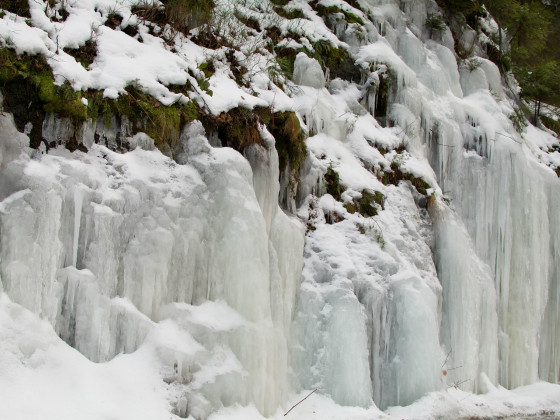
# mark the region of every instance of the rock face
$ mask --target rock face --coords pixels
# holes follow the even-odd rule
[[[560,162],[552,150],[559,140],[531,125],[518,134],[510,118],[516,104],[503,86],[497,66],[482,56],[458,62],[449,28],[433,37],[424,21],[439,9],[434,1],[298,2],[274,11],[268,1],[238,3],[232,17],[249,32],[241,45],[234,45],[239,34],[228,25],[228,44],[213,48],[200,36],[158,33],[138,9],[122,6],[121,16],[137,33],[122,23],[111,29],[84,1],[82,14],[72,7],[67,23],[56,22],[50,8],[32,5],[32,28],[13,14],[0,20],[0,36],[15,28],[28,37],[12,39],[18,52],[45,54],[47,63],[79,91],[72,100],[85,106],[82,119],[46,110],[39,141],[29,147],[30,126],[19,128],[26,115],[0,114],[0,340],[0,366],[12,374],[0,380],[1,394],[16,396],[25,388],[9,385],[22,375],[39,375],[44,364],[64,373],[63,353],[84,370],[98,361],[108,373],[90,373],[100,384],[143,365],[151,374],[138,380],[138,389],[156,389],[150,419],[167,413],[204,419],[226,406],[254,406],[264,417],[276,414],[294,392],[316,389],[341,406],[386,407],[410,404],[428,393],[458,386],[466,392],[486,392],[496,385],[512,388],[540,381],[560,381],[560,213],[560,183],[553,170]],[[62,42],[70,43],[71,22],[97,21],[98,54],[90,67],[71,71],[74,57],[54,47],[53,28],[58,28]],[[482,55],[481,34],[470,28],[459,41]],[[272,50],[258,49],[264,29],[283,33]],[[137,78],[108,66],[108,59],[139,66]],[[17,418],[19,411],[0,407],[0,417]],[[88,88],[104,89],[106,98],[88,97]],[[294,71],[279,75],[284,58]],[[235,136],[237,150],[220,146]],[[146,115],[129,124],[133,109]],[[24,332],[29,324],[38,331],[35,339]],[[75,152],[66,149],[70,140],[82,146]],[[228,8],[216,1],[218,17]],[[186,93],[175,93],[176,85],[188,86]],[[63,390],[52,398],[66,399]],[[30,77],[19,69],[18,78]]]

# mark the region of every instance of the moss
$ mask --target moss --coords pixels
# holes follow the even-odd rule
[[[102,107],[102,112],[101,117],[103,122],[106,127],[110,127],[112,122],[113,112],[110,105],[108,103],[104,103]],[[99,108],[95,108],[93,109],[97,109]]]
[[[288,167],[292,173],[297,173],[305,160],[307,153],[305,142],[305,135],[300,126],[299,120],[294,112],[283,112],[271,113],[270,108],[257,108],[253,110],[239,107],[217,116],[209,115],[202,115],[201,120],[208,131],[215,130],[224,146],[232,147],[242,153],[251,144],[263,144],[259,129],[259,124],[264,124],[276,140],[276,147],[279,157],[279,165],[281,172]]]
[[[391,165],[391,172],[384,172],[381,176],[381,180],[384,185],[392,184],[393,185],[398,185],[402,180],[406,181],[410,181],[419,193],[423,195],[427,195],[427,190],[431,188],[430,184],[420,178],[415,177],[409,173],[402,172],[399,165],[393,161]]]
[[[7,111],[13,114],[18,130],[23,131],[26,123],[31,122],[33,126],[29,134],[31,147],[38,147],[42,140],[42,123],[47,113],[53,113],[63,118],[68,118],[76,125],[86,120],[88,115],[87,108],[81,101],[81,92],[75,92],[69,84],[59,86],[54,84],[52,73],[43,56],[39,55],[33,56],[17,56],[14,51],[5,48],[0,50],[0,79],[1,89],[4,95],[4,106]]]
[[[377,191],[371,192],[367,190],[362,190],[361,194],[361,198],[352,202],[344,204],[344,206],[349,213],[354,213],[358,212],[365,217],[372,217],[378,214],[378,206],[384,209],[385,196],[381,192]]]
[[[328,41],[321,40],[312,44],[315,52],[311,54],[321,63],[323,67],[331,68],[343,62],[348,55],[347,51],[341,48],[336,47]]]
[[[32,75],[37,73],[50,71],[50,68],[42,55],[31,56],[27,55],[22,55],[18,56],[15,51],[7,48],[0,48],[0,83],[5,84],[18,77],[28,78]]]
[[[268,129],[275,138],[279,159],[279,166],[281,171],[288,167],[292,172],[297,173],[303,164],[307,155],[307,151],[305,141],[305,133],[302,131],[298,117],[294,112],[280,112],[271,114],[268,122],[264,121]]]
[[[30,135],[31,147],[37,148],[42,140],[41,126],[46,114],[55,114],[59,117],[70,119],[76,128],[88,119],[101,119],[106,126],[110,126],[114,116],[125,116],[131,123],[133,132],[144,131],[153,138],[156,146],[163,150],[176,150],[181,129],[184,125],[198,118],[198,106],[192,101],[185,105],[181,104],[165,106],[149,95],[133,87],[127,87],[127,93],[115,100],[105,99],[100,91],[74,91],[69,84],[55,85],[51,70],[42,56],[26,56],[18,57],[12,50],[0,49],[0,79],[1,89],[5,97],[4,104],[6,111],[13,113],[18,128],[21,132],[28,121],[34,125]],[[75,140],[68,146],[71,150],[80,146]],[[87,106],[82,103],[82,96],[88,100]]]
[[[345,189],[340,183],[339,173],[335,171],[331,163],[328,168],[324,176],[325,184],[328,195],[329,194],[338,201],[341,201],[341,196]]]
[[[130,121],[134,132],[143,131],[153,139],[156,147],[161,150],[168,150],[173,154],[179,146],[179,135],[183,126],[198,118],[198,106],[192,101],[185,105],[177,104],[165,106],[151,96],[133,87],[128,87],[126,95],[122,95],[115,101],[110,101],[108,106],[104,103],[101,114],[105,124],[109,123],[113,115],[124,116]]]
[[[361,79],[361,71],[349,54],[344,48],[340,48],[335,46],[328,41],[321,40],[312,44],[313,48],[313,52],[310,51],[304,48],[303,50],[307,55],[316,59],[321,65],[324,70],[328,68],[330,72],[330,77],[333,78],[339,77],[346,80],[350,80],[359,83]]]
[[[31,77],[32,84],[38,89],[38,96],[43,105],[43,108],[46,113],[53,113],[64,118],[69,118],[77,125],[87,120],[88,115],[87,106],[82,103],[81,99],[82,97],[81,92],[77,92],[67,83],[59,86],[55,85],[51,74],[45,72]]]
[[[62,117],[69,118],[77,122],[83,122],[87,117],[87,108],[81,101],[81,94],[74,91],[69,84],[55,85],[51,71],[43,56],[39,55],[33,56],[17,56],[13,50],[0,49],[0,82],[5,90],[9,84],[26,85],[26,89],[18,94],[23,96],[23,92],[29,93],[30,88],[35,93],[31,99],[38,99],[45,113],[55,113]]]

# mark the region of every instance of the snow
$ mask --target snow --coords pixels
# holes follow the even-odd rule
[[[9,300],[5,293],[0,298],[0,326],[2,358],[0,364],[1,377],[0,384],[3,400],[0,410],[0,418],[27,419],[35,418],[54,419],[74,419],[78,417],[84,419],[117,418],[123,419],[178,418],[169,412],[165,383],[161,381],[157,367],[159,363],[152,349],[147,345],[132,355],[118,356],[108,363],[102,364],[92,363],[77,351],[73,349],[60,340],[47,321],[39,320],[35,315]]]
[[[164,42],[161,29],[132,15],[133,1],[79,0],[65,6],[70,15],[62,22],[50,18],[62,6],[32,1],[30,22],[7,12],[0,21],[0,42],[20,54],[44,54],[59,84],[68,81],[74,88],[103,90],[105,97],[116,98],[132,85],[167,105],[195,100],[214,116],[237,107],[295,111],[305,132],[308,155],[298,176],[282,183],[273,134],[258,126],[263,142],[249,146],[241,154],[207,137],[199,121],[186,126],[180,136],[183,151],[173,160],[157,150],[147,133],[129,136],[130,152],[117,153],[95,142],[93,121],[84,125],[86,153],[58,148],[30,151],[27,136],[16,131],[11,115],[0,114],[0,276],[0,393],[7,399],[0,407],[0,418],[92,419],[109,418],[310,419],[415,419],[542,415],[560,411],[559,292],[560,189],[554,169],[560,167],[557,137],[530,125],[519,134],[510,119],[515,106],[502,85],[498,67],[480,56],[457,66],[450,30],[438,41],[428,38],[423,24],[434,2],[358,1],[361,11],[340,0],[321,0],[321,5],[338,7],[367,21],[364,26],[338,22],[332,31],[307,1],[291,0],[288,9],[300,8],[305,18],[281,19],[268,1],[217,1],[218,11],[228,17],[221,28],[230,38],[236,59],[248,65],[241,84],[234,79],[226,47],[208,50],[179,35]],[[318,61],[301,52],[296,57],[293,80],[271,77],[276,58],[263,47],[264,32],[246,29],[233,11],[255,18],[263,31],[278,26],[290,39],[279,44],[298,50],[320,40],[347,50],[362,74],[361,83],[326,77]],[[91,40],[98,46],[95,61],[86,69],[66,52]],[[349,210],[367,191],[384,199],[374,204],[377,214],[369,217]],[[374,119],[381,77],[390,85],[387,119]],[[69,124],[50,115],[42,126],[46,140],[58,140]],[[326,192],[324,174],[333,170],[340,176],[341,201]],[[386,180],[394,169],[430,185],[424,196],[409,180]],[[214,63],[206,92],[198,87],[202,63]],[[111,11],[124,18],[119,29],[103,25]],[[169,88],[190,82],[188,97]],[[120,29],[136,23],[138,34],[132,38]],[[292,216],[278,206],[279,195],[285,199]],[[314,390],[313,394],[284,417],[284,413]],[[495,31],[495,21],[486,20],[486,31]]]

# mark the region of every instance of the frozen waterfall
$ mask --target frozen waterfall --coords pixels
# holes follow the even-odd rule
[[[449,388],[475,394],[560,380],[560,181],[543,156],[556,137],[531,125],[518,134],[510,119],[514,105],[493,62],[479,56],[474,67],[456,59],[453,36],[448,28],[435,40],[424,25],[428,14],[439,10],[435,1],[359,0],[360,9],[336,0],[322,2],[363,19],[363,25],[338,22],[331,32],[307,2],[301,8],[313,18],[299,28],[304,33],[311,28],[348,52],[362,82],[329,77],[319,61],[302,52],[295,54],[293,79],[283,93],[259,70],[246,88],[230,80],[223,53],[210,83],[217,95],[202,96],[210,105],[227,110],[245,103],[246,109],[264,104],[276,112],[295,112],[306,136],[307,155],[296,177],[287,181],[282,175],[274,137],[263,124],[258,126],[261,140],[239,152],[214,142],[198,120],[188,124],[180,134],[181,152],[172,159],[158,151],[149,135],[140,132],[128,139],[133,149],[122,154],[93,141],[95,131],[105,128],[91,120],[84,124],[82,143],[90,150],[73,152],[61,147],[30,149],[28,136],[17,131],[12,114],[0,114],[0,342],[0,358],[9,353],[20,370],[7,370],[11,382],[29,369],[62,365],[63,354],[76,366],[102,366],[126,373],[144,364],[152,369],[137,381],[145,391],[162,394],[163,412],[186,418],[228,418],[280,417],[293,399],[314,390],[334,407],[351,406],[366,418],[398,406],[406,406],[435,391],[441,400]],[[48,138],[62,138],[65,122],[49,115],[42,127]],[[238,105],[225,102],[232,84]],[[369,214],[356,210],[369,197]],[[308,40],[294,45],[304,51],[313,44]],[[329,189],[327,177],[337,178],[335,188]],[[258,55],[254,67],[270,62]],[[35,338],[25,331],[28,327],[40,331]],[[260,9],[250,0],[243,7]],[[478,43],[474,53],[484,55]]]

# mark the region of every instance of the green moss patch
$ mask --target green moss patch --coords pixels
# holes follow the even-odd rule
[[[298,173],[303,164],[307,155],[307,151],[305,142],[306,134],[302,131],[298,117],[294,112],[278,112],[270,115],[270,121],[266,124],[268,129],[276,140],[276,147],[279,157],[279,166],[282,171],[288,166],[292,172]]]
[[[402,181],[410,181],[419,193],[423,195],[427,195],[427,190],[431,188],[430,184],[420,178],[415,177],[411,174],[402,171],[397,163],[393,162],[391,165],[391,172],[384,172],[380,177],[380,179],[384,185],[392,184],[393,185],[398,185]]]
[[[128,87],[126,95],[122,95],[116,100],[96,107],[98,115],[100,110],[105,123],[108,115],[126,116],[131,123],[134,132],[143,131],[153,139],[157,148],[173,155],[179,145],[179,137],[182,127],[198,118],[199,114],[198,106],[192,101],[186,104],[176,104],[169,106],[165,106],[151,96],[133,87]]]
[[[338,172],[335,171],[331,163],[328,168],[324,176],[326,190],[328,194],[329,194],[338,201],[341,201],[341,197],[342,193],[346,190],[340,183],[340,178]]]
[[[311,57],[315,58],[320,63],[324,70],[327,68],[330,70],[330,77],[333,78],[339,77],[346,80],[350,80],[359,83],[361,79],[361,71],[359,67],[355,65],[354,61],[346,50],[335,46],[328,41],[321,40],[312,44],[314,52],[311,52],[304,48],[304,51]]]
[[[38,148],[42,141],[42,123],[47,114],[54,114],[61,118],[68,118],[73,124],[77,132],[82,123],[89,119],[101,120],[106,126],[110,126],[113,116],[120,118],[124,116],[130,121],[132,132],[144,131],[153,139],[157,147],[172,154],[177,149],[181,127],[199,117],[198,106],[192,101],[187,104],[175,104],[171,106],[165,106],[151,96],[133,87],[128,87],[125,94],[115,100],[105,99],[100,91],[74,91],[69,84],[55,85],[51,70],[43,56],[17,56],[13,50],[0,49],[0,88],[4,96],[4,109],[13,114],[18,130],[23,131],[26,123],[31,122],[33,127],[30,133],[31,147]],[[67,146],[72,151],[80,146],[74,138]],[[82,98],[87,99],[88,105],[82,104]]]
[[[13,114],[18,130],[23,131],[26,124],[30,121],[33,126],[29,134],[31,147],[38,147],[42,140],[42,123],[47,113],[54,113],[63,118],[68,118],[76,124],[84,122],[87,118],[87,108],[81,101],[81,94],[74,91],[69,84],[55,85],[51,70],[42,55],[33,56],[17,56],[13,50],[2,48],[0,52],[0,88],[4,96],[4,109]]]
[[[371,192],[367,190],[362,190],[360,198],[344,205],[348,212],[353,214],[357,212],[365,217],[372,217],[378,215],[378,206],[384,209],[385,196],[381,192],[377,191]]]

